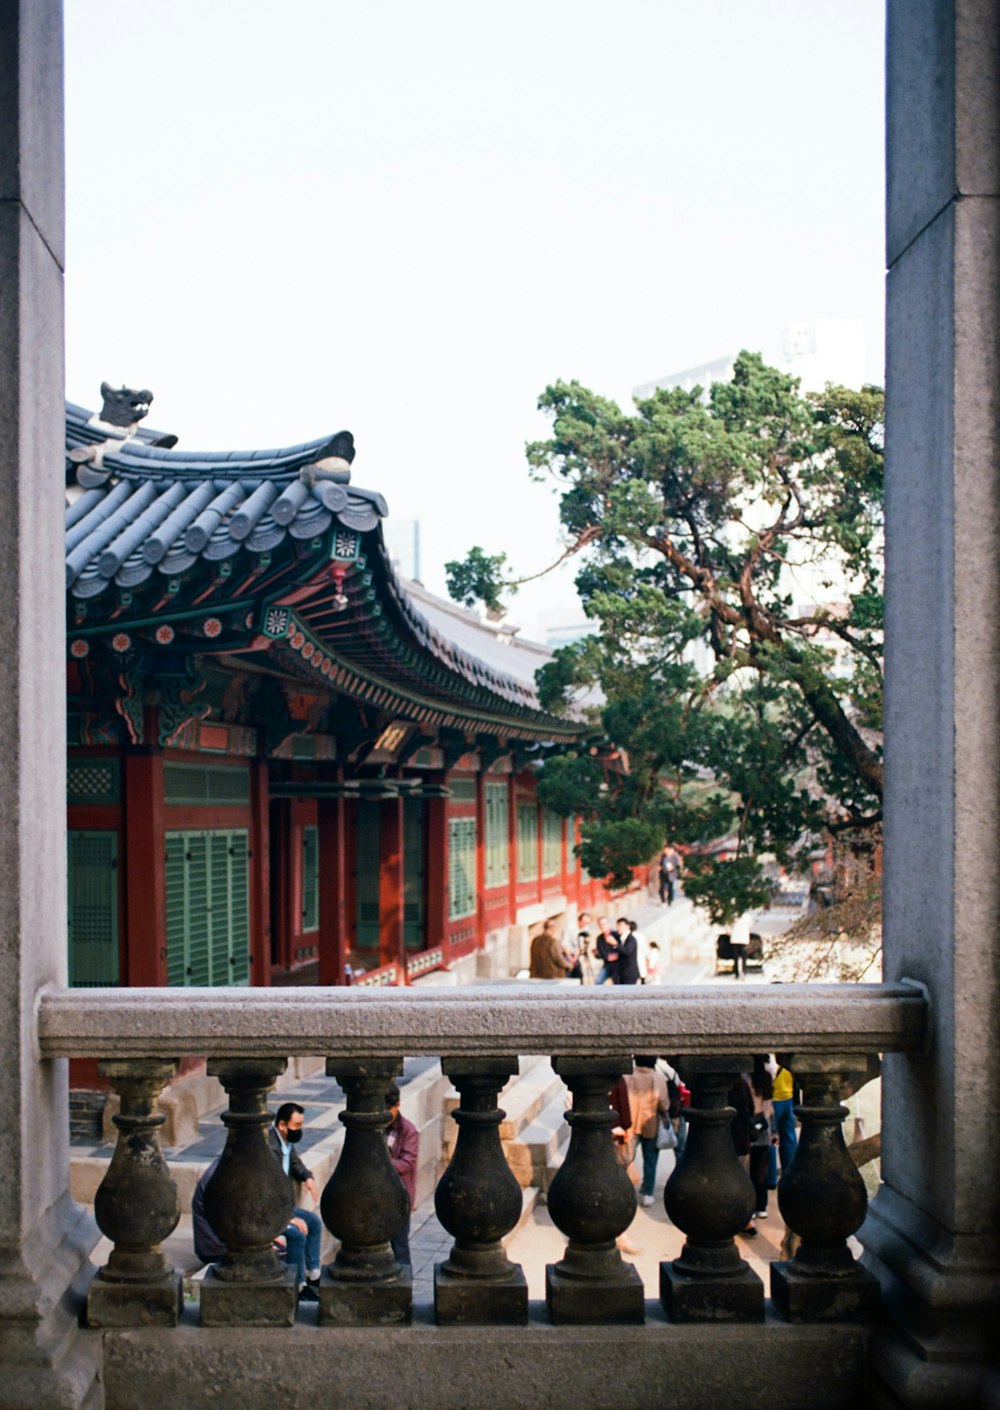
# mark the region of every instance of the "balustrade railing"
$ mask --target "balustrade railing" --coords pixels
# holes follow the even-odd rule
[[[616,1244],[635,1212],[635,1192],[615,1156],[607,1094],[637,1052],[667,1054],[693,1087],[688,1143],[665,1189],[666,1211],[687,1238],[679,1258],[661,1263],[661,1304],[671,1321],[756,1321],[764,1316],[764,1286],[741,1258],[735,1240],[753,1208],[753,1188],[735,1153],[725,1093],[754,1052],[779,1051],[804,1090],[799,1149],[779,1188],[779,1208],[801,1245],[791,1261],[772,1265],[771,1305],[788,1322],[867,1320],[878,1308],[878,1284],[851,1254],[847,1240],[865,1218],[866,1192],[843,1142],[841,1092],[853,1075],[874,1071],[879,1053],[922,1049],[927,1019],[923,989],[900,986],[787,986],[740,990],[554,990],[509,986],[495,989],[210,991],[122,990],[49,991],[41,999],[37,1033],[43,1058],[91,1056],[120,1095],[118,1145],[94,1204],[97,1222],[115,1248],[89,1288],[88,1319],[92,1326],[170,1325],[178,1321],[179,1281],[159,1248],[179,1218],[176,1186],[158,1145],[156,1101],[182,1055],[203,1053],[228,1094],[227,1144],[206,1194],[206,1214],[228,1250],[202,1284],[201,1321],[209,1326],[291,1326],[297,1291],[271,1249],[290,1212],[288,1189],[266,1144],[267,1094],[291,1054],[321,1054],[347,1096],[343,1153],[321,1197],[321,1216],[341,1248],[320,1279],[319,1322],[328,1327],[408,1323],[413,1306],[409,1269],[397,1263],[391,1245],[408,1219],[407,1199],[384,1142],[386,1086],[401,1069],[400,1053],[437,1055],[460,1095],[458,1142],[435,1195],[438,1215],[455,1244],[435,1275],[435,1314],[439,1323],[520,1324],[528,1319],[527,1287],[501,1245],[519,1215],[520,1193],[499,1144],[500,1094],[521,1053],[547,1053],[572,1094],[570,1147],[549,1191],[549,1213],[568,1241],[563,1257],[547,1269],[546,1302],[553,1323],[638,1323],[647,1315],[643,1284]]]

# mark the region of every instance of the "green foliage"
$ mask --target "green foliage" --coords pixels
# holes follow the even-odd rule
[[[765,898],[766,888],[758,858],[766,852],[788,865],[824,831],[878,825],[881,793],[882,507],[882,392],[873,386],[802,395],[795,380],[743,352],[731,382],[700,390],[666,389],[638,402],[632,416],[575,382],[551,385],[538,404],[553,416],[552,438],[527,447],[534,476],[551,476],[559,491],[562,522],[580,561],[577,587],[599,634],[561,651],[539,674],[540,697],[548,710],[567,710],[587,690],[598,700],[603,757],[581,754],[547,762],[539,785],[547,806],[584,816],[581,855],[589,871],[621,881],[669,838],[694,849],[687,887],[722,923]],[[732,839],[727,861],[707,860],[696,849],[724,835]],[[830,605],[797,607],[803,596]]]
[[[502,595],[505,590],[511,590],[511,586],[503,579],[503,568],[506,561],[506,554],[488,555],[478,545],[470,550],[464,561],[454,560],[445,563],[447,585],[450,596],[470,608],[479,600],[489,609],[499,612],[503,610]]]

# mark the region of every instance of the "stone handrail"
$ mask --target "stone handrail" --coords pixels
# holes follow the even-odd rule
[[[209,1054],[217,1058],[321,1055],[357,1058],[386,1053],[485,1058],[501,1052],[583,1057],[646,1052],[720,1055],[779,1050],[811,1054],[913,1052],[923,1050],[927,1028],[927,998],[919,984],[791,985],[577,989],[535,981],[514,984],[454,989],[369,989],[328,988],[250,989],[46,989],[40,995],[36,1029],[42,1058],[90,1057],[115,1058]]]

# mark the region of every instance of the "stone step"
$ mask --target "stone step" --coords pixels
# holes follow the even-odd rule
[[[546,1192],[553,1173],[560,1166],[571,1129],[566,1121],[565,1090],[560,1083],[560,1090],[529,1125],[523,1128],[516,1139],[503,1143],[509,1165],[522,1187],[536,1186],[542,1195]]]
[[[565,1090],[564,1085],[553,1070],[549,1058],[542,1056],[532,1056],[521,1059],[521,1071],[500,1095],[498,1104],[506,1114],[500,1128],[500,1137],[505,1146],[510,1142],[518,1140],[523,1129],[538,1119],[540,1112],[553,1101],[561,1097]],[[452,1090],[444,1102],[447,1118],[444,1136],[444,1157],[446,1162],[451,1158],[457,1138],[457,1125],[450,1119],[451,1113],[459,1104],[458,1094]]]

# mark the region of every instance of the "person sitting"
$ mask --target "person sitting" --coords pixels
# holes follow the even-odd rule
[[[296,1206],[285,1232],[288,1265],[294,1268],[301,1301],[319,1301],[320,1263],[320,1248],[323,1225],[316,1211]],[[297,1182],[316,1203],[319,1199],[319,1191],[312,1173],[303,1163],[293,1148],[301,1139],[304,1122],[304,1108],[292,1101],[281,1104],[276,1113],[274,1123],[268,1133],[268,1143],[286,1176],[293,1184]]]
[[[416,1193],[416,1176],[419,1160],[419,1134],[413,1124],[400,1113],[400,1089],[394,1082],[386,1091],[385,1100],[392,1118],[386,1130],[386,1139],[391,1161],[406,1190],[409,1203],[405,1228],[391,1240],[392,1251],[399,1264],[411,1264],[409,1244],[410,1221]]]

